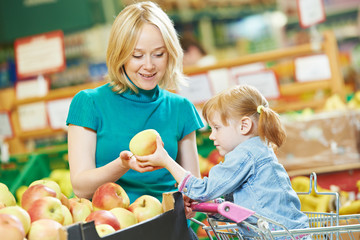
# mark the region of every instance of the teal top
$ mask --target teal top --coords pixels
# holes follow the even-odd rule
[[[165,148],[173,159],[176,159],[178,152],[178,142],[188,134],[202,127],[203,123],[194,105],[188,100],[181,96],[162,89],[158,86],[151,90],[138,89],[140,93],[136,94],[129,90],[121,94],[114,92],[109,84],[106,84],[94,89],[89,89],[81,91],[75,95],[71,103],[67,119],[67,123],[92,129],[97,132],[96,156],[96,167],[101,167],[116,159],[121,151],[125,150],[129,150],[129,143],[132,137],[139,132],[146,129],[154,129],[158,131],[162,138]],[[158,198],[161,202],[163,192],[176,191],[175,185],[176,181],[166,169],[160,169],[152,172],[140,173],[131,169],[116,182],[123,187],[129,196],[131,203],[143,194],[151,195]]]

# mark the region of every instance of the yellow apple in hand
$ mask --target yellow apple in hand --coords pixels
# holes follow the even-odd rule
[[[159,134],[156,130],[152,129],[148,129],[140,132],[135,135],[131,140],[129,146],[130,151],[134,154],[139,156],[143,156],[153,154],[156,150],[156,138]]]
[[[140,222],[149,219],[158,215],[162,213],[163,211],[161,202],[156,198],[152,196],[148,195],[143,195],[138,198],[130,205],[128,209],[135,214],[136,217],[139,223]]]

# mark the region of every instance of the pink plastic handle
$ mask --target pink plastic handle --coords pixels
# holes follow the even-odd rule
[[[214,213],[218,213],[218,204],[214,203],[195,203],[197,204],[192,204],[191,207],[193,211],[202,212]]]
[[[238,223],[246,219],[254,214],[255,212],[230,202],[224,202],[220,204],[214,203],[202,203],[192,204],[191,207],[193,211],[205,212],[210,213],[218,213],[227,218],[237,223]]]

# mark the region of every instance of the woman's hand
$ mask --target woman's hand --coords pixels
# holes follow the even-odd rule
[[[134,155],[134,154],[129,151],[122,151],[119,156],[122,162],[122,164],[124,167],[125,168],[132,169],[139,172],[144,172],[153,171],[157,169],[158,169],[158,167],[148,166],[140,166]]]

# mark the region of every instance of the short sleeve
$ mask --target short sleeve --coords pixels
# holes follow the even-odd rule
[[[75,95],[70,105],[68,114],[66,122],[67,125],[71,124],[79,126],[86,127],[92,129],[96,131],[98,129],[99,123],[98,113],[97,113],[94,101],[90,94],[86,91],[81,91]]]
[[[204,125],[200,116],[196,108],[195,107],[188,99],[184,98],[184,103],[183,107],[182,112],[185,113],[182,117],[183,121],[183,128],[181,136],[181,139],[185,136],[192,132],[201,128],[205,126]]]

